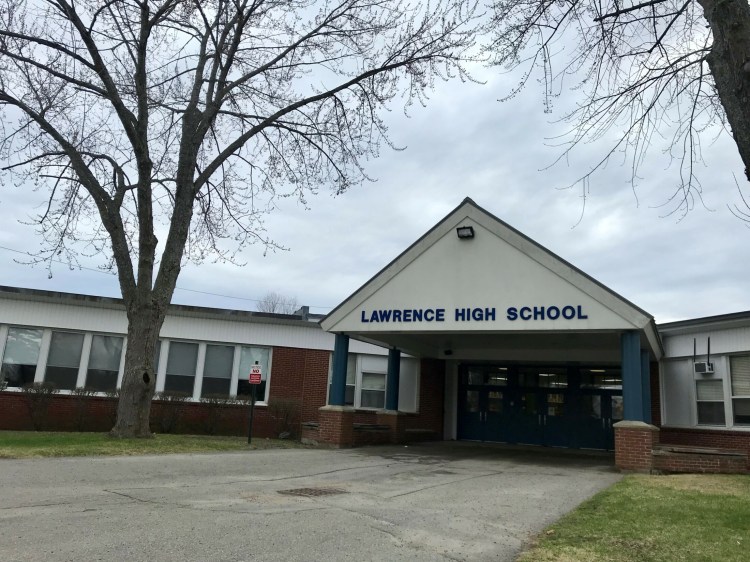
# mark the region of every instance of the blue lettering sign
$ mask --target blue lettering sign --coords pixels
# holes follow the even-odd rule
[[[566,320],[579,319],[589,319],[588,315],[584,314],[582,305],[568,305],[563,307],[555,306],[540,306],[508,307],[506,310],[506,316],[507,320],[512,321],[519,319],[526,321],[531,320],[555,320],[562,318]],[[485,321],[490,319],[488,312],[495,309],[486,309],[485,314]],[[494,312],[492,318],[494,321]]]

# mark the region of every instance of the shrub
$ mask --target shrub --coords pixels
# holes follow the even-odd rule
[[[110,390],[105,393],[110,400],[108,401],[109,405],[108,411],[109,417],[109,426],[112,427],[115,425],[117,417],[117,410],[120,393],[119,388],[114,390]]]
[[[54,384],[46,382],[35,382],[22,387],[30,417],[35,431],[40,431],[44,429],[47,424],[49,406],[53,397],[58,391]]]
[[[218,431],[225,416],[226,406],[235,403],[233,400],[224,395],[209,395],[201,397],[200,401],[205,407],[206,415],[205,424],[202,428],[208,435],[215,435]]]
[[[299,427],[300,410],[298,402],[290,399],[274,398],[270,398],[268,406],[268,414],[274,420],[275,426],[275,433],[281,438],[296,438]]]
[[[159,401],[158,407],[152,412],[151,421],[159,433],[171,433],[176,432],[181,422],[181,419],[185,404],[190,397],[190,394],[179,392],[161,392],[154,395],[154,400]]]
[[[86,429],[86,425],[89,401],[90,397],[94,395],[97,391],[84,387],[78,387],[72,391],[75,402],[76,413],[75,416],[75,426],[78,431],[83,431]]]

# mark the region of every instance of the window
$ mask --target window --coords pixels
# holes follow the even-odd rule
[[[10,328],[8,332],[0,375],[0,381],[6,381],[9,387],[21,387],[34,382],[35,375],[39,354],[42,336],[42,330],[21,328]]]
[[[164,391],[168,393],[183,393],[192,396],[194,387],[197,360],[198,350],[198,343],[193,343],[177,342],[171,341],[169,347]]]
[[[217,396],[228,397],[230,392],[230,386],[232,373],[234,354],[234,346],[216,345],[207,345],[205,358],[201,396]]]
[[[370,373],[362,372],[362,380],[360,400],[360,406],[363,408],[376,408],[381,409],[385,407],[386,374],[380,373]]]
[[[589,388],[611,390],[622,390],[622,379],[621,370],[617,368],[602,368],[598,369],[581,369],[581,388]]]
[[[750,356],[738,356],[730,358],[733,418],[735,425],[750,425]]]
[[[237,396],[243,397],[247,397],[251,396],[253,386],[256,386],[255,395],[257,400],[264,401],[266,396],[269,371],[269,349],[257,347],[249,347],[243,346],[241,352],[237,391]],[[261,367],[262,377],[262,381],[260,385],[250,385],[248,380],[251,366],[257,362]]]
[[[86,377],[86,388],[102,392],[112,391],[116,388],[123,347],[123,337],[93,335]]]
[[[356,355],[349,354],[347,361],[346,386],[345,393],[345,405],[350,406],[354,406],[356,383],[356,376],[357,366]]]
[[[345,388],[344,405],[358,408],[377,409],[385,409],[385,403],[387,380],[388,358],[384,356],[352,353],[348,355]],[[414,359],[401,357],[399,384],[399,410],[406,412],[416,412],[418,408],[417,402],[419,369],[418,361]],[[329,401],[331,388],[332,368],[329,372]],[[468,381],[467,371],[464,375]],[[489,380],[494,380],[491,374]]]
[[[705,425],[725,425],[724,393],[722,380],[697,380],[696,385],[698,424]]]
[[[52,333],[44,380],[62,390],[72,390],[76,388],[84,337],[82,333],[58,332]]]

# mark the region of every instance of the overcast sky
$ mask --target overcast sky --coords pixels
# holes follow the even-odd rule
[[[644,167],[636,194],[629,185],[629,167],[613,165],[594,177],[582,220],[580,188],[561,189],[591,165],[596,147],[583,147],[567,165],[541,171],[560,151],[545,145],[545,139],[561,129],[550,122],[561,114],[544,115],[540,92],[531,84],[524,94],[508,102],[498,103],[514,79],[489,72],[485,85],[452,83],[439,85],[427,108],[412,109],[410,119],[397,109],[388,118],[392,140],[407,150],[395,152],[384,147],[381,157],[368,163],[367,173],[378,181],[357,187],[337,198],[324,189],[309,201],[309,211],[286,199],[267,220],[268,235],[289,249],[264,255],[261,247],[250,247],[242,253],[246,267],[221,264],[188,265],[182,272],[174,298],[177,303],[254,310],[255,300],[272,290],[311,306],[312,312],[325,313],[338,304],[467,197],[655,316],[658,322],[750,310],[749,229],[731,214],[726,206],[740,201],[733,174],[742,182],[742,166],[734,144],[726,137],[703,149],[707,168],[702,171],[705,207],[699,205],[680,221],[661,207],[677,184],[676,170],[657,156]],[[0,284],[108,296],[120,296],[115,277],[91,270],[70,270],[57,263],[50,279],[44,267],[17,264],[22,255],[0,248]],[[40,242],[32,227],[19,223],[43,197],[25,187],[4,186],[0,190],[0,246],[18,251],[33,250]],[[99,263],[93,258],[81,258],[81,264],[95,269]]]

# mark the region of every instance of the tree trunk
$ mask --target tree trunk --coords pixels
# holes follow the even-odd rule
[[[154,363],[157,342],[164,317],[155,304],[139,306],[128,313],[128,336],[123,380],[117,410],[117,420],[109,435],[116,437],[151,437],[149,424],[151,401],[155,388],[157,367]]]
[[[747,0],[698,0],[704,11],[704,16],[710,25],[713,36],[713,46],[707,60],[716,85],[717,91],[745,167],[745,175],[750,182],[750,6]]]

